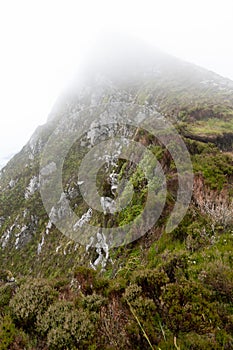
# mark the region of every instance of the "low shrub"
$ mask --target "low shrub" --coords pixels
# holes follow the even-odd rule
[[[75,309],[73,302],[63,301],[59,301],[49,306],[48,310],[38,319],[37,326],[37,332],[43,337],[47,337],[47,345],[52,349],[70,349],[83,348],[84,344],[91,344],[91,341],[95,333],[98,317],[95,312],[90,312],[81,308]]]
[[[49,305],[53,303],[57,296],[57,292],[49,285],[44,280],[32,279],[22,284],[17,292],[10,302],[10,305],[12,312],[13,317],[24,327],[28,329],[33,328],[36,321],[39,316],[42,315],[49,306]]]
[[[0,350],[8,350],[10,346],[13,342],[17,334],[17,330],[10,316],[5,316],[0,322]]]

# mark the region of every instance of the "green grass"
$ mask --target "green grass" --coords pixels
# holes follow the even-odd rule
[[[221,135],[224,133],[233,132],[233,117],[229,120],[225,120],[214,118],[210,118],[212,119],[203,120],[195,122],[195,124],[189,124],[187,130],[194,134],[198,134],[199,136],[204,135],[212,136]]]

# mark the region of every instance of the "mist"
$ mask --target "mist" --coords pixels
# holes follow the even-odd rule
[[[209,0],[204,2],[199,0],[187,2],[183,0],[173,1],[166,0],[160,1],[147,0],[136,2],[130,0],[126,2],[121,0],[116,3],[104,0],[96,2],[90,1],[83,2],[79,1],[42,1],[36,4],[26,0],[20,2],[14,1],[7,3],[2,3],[0,7],[0,32],[1,46],[0,69],[1,78],[0,83],[1,100],[0,107],[1,118],[0,127],[0,167],[6,164],[7,160],[22,148],[38,125],[45,123],[58,97],[70,86],[74,83],[78,74],[81,82],[81,76],[88,73],[88,69],[82,70],[83,64],[91,70],[101,66],[107,68],[106,62],[110,62],[109,72],[122,76],[127,72],[142,68],[145,57],[151,57],[149,51],[142,49],[138,42],[142,41],[150,46],[152,52],[166,52],[181,59],[204,67],[226,77],[233,79],[233,49],[231,44],[233,28],[233,3],[229,0],[224,0],[219,3],[214,3]],[[129,50],[126,37],[130,37],[131,45],[134,49]],[[103,51],[107,55],[103,59]],[[106,42],[108,47],[106,51]]]

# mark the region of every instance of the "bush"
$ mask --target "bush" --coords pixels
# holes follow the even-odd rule
[[[43,335],[47,334],[50,330],[55,329],[64,324],[67,316],[72,310],[74,306],[72,302],[64,301],[59,301],[49,306],[47,310],[42,314],[37,317],[37,331]]]
[[[20,330],[16,329],[16,327],[11,318],[8,314],[1,320],[0,321],[0,350],[14,350],[27,349],[27,338],[25,334]]]
[[[206,232],[205,228],[201,227],[200,224],[196,223],[194,223],[190,225],[187,230],[186,247],[189,251],[194,252],[199,250],[206,246],[210,245],[211,241],[211,239],[209,235]]]
[[[130,302],[130,303],[135,301],[142,293],[142,287],[137,285],[138,284],[132,284],[127,287],[123,296],[126,301]]]
[[[217,343],[214,338],[214,335],[210,336],[206,335],[200,335],[193,332],[190,332],[190,333],[183,335],[182,334],[182,339],[181,343],[184,349],[197,350],[203,350],[201,349],[210,350],[215,350],[219,349],[219,345]]]
[[[95,327],[96,317],[90,317],[90,314],[85,311],[81,310],[77,312],[73,310],[67,314],[66,313],[65,322],[52,329],[48,332],[47,343],[50,349],[74,349],[81,348],[79,349],[88,348],[84,346],[91,345],[95,332]]]
[[[206,269],[202,271],[199,277],[206,284],[211,287],[211,288],[215,293],[218,299],[229,303],[233,302],[233,273],[230,267],[223,265],[223,263],[219,262],[218,264],[214,263],[209,264],[206,268]]]
[[[24,327],[29,328],[33,327],[38,317],[45,312],[48,307],[56,298],[57,294],[52,287],[47,284],[46,281],[37,279],[35,280],[29,280],[21,286],[13,298],[10,302],[12,313],[16,320],[20,322]]]
[[[200,335],[194,332],[189,332],[191,333],[183,334],[181,333],[178,338],[176,338],[172,335],[166,336],[166,340],[163,339],[159,344],[159,348],[165,350],[172,350],[176,349],[185,350],[215,350],[220,349],[217,345],[216,343],[213,335],[209,337],[206,335]],[[176,343],[176,348],[175,346]]]
[[[211,302],[211,293],[210,293],[200,285],[194,282],[185,281],[182,284],[174,283],[167,285],[162,294],[161,298],[161,302],[163,306],[163,319],[166,324],[177,336],[179,332],[190,332],[195,329],[196,332],[202,334],[213,331],[213,329],[221,324],[220,318],[216,311],[216,305]]]
[[[82,266],[78,266],[75,271],[74,273],[74,277],[77,281],[80,289],[83,294],[92,294],[93,290],[93,285],[96,279],[96,275],[97,273],[93,269]]]
[[[163,264],[163,268],[166,273],[168,277],[170,282],[172,283],[176,282],[181,279],[187,277],[187,273],[188,259],[187,254],[182,251],[181,252],[165,256],[163,257],[165,257],[167,261]]]
[[[144,270],[135,272],[132,279],[137,285],[141,287],[144,294],[148,297],[153,299],[154,300],[158,300],[160,296],[161,292],[161,288],[169,281],[167,274],[163,271],[160,271],[156,269],[146,269]]]
[[[83,308],[88,310],[90,311],[99,312],[102,306],[106,304],[107,303],[107,299],[100,295],[94,293],[91,295],[89,295],[83,298],[81,303]]]
[[[14,340],[16,335],[17,335],[17,331],[15,326],[12,320],[9,316],[5,316],[1,322],[0,323],[0,350],[8,350],[10,345],[12,344]]]
[[[48,309],[39,319],[37,323],[37,331],[43,336],[47,336],[47,345],[52,349],[73,349],[80,348],[91,341],[95,333],[95,325],[98,318],[97,314],[93,312],[89,312],[81,308],[77,311],[74,307],[74,305],[72,302],[64,301],[59,301],[54,304],[50,305]]]
[[[13,294],[13,292],[15,288],[15,286],[11,284],[5,284],[7,285],[2,285],[0,288],[0,311],[4,309],[7,305],[8,306],[10,301]]]
[[[135,284],[131,284],[126,290],[123,297],[128,304],[132,315],[134,318],[134,322],[130,322],[127,326],[127,331],[132,338],[132,334],[136,332],[140,340],[140,348],[145,348],[146,342],[144,345],[144,337],[140,329],[142,327],[146,333],[150,340],[152,342],[156,344],[158,341],[160,331],[159,326],[160,318],[158,312],[157,307],[155,303],[152,299],[142,296],[142,287]],[[140,322],[141,326],[140,328],[139,322]]]
[[[57,328],[51,330],[48,335],[48,339],[47,343],[49,347],[51,350],[54,349],[75,349],[75,348],[72,343],[72,339],[69,332],[66,330],[62,328]]]

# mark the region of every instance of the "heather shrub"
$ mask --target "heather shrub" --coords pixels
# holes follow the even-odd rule
[[[5,284],[1,286],[0,287],[0,311],[4,310],[6,306],[8,306],[10,301],[13,294],[13,292],[15,288],[16,287],[11,284]]]
[[[149,320],[150,316],[155,315],[157,308],[155,303],[152,299],[144,297],[142,294],[142,288],[135,284],[133,284],[127,287],[125,292],[123,295],[123,300],[134,309],[136,314],[142,319],[147,320]]]
[[[215,350],[220,349],[217,345],[213,334],[208,337],[207,335],[200,335],[196,333],[191,331],[190,333],[182,333],[177,337],[171,334],[166,335],[166,338],[160,341],[159,344],[159,349],[164,350],[172,350],[176,349],[183,350]]]
[[[27,328],[33,327],[38,317],[45,312],[49,305],[53,303],[56,298],[57,294],[51,286],[46,283],[46,281],[37,279],[35,280],[28,280],[23,284],[22,284],[17,292],[10,302],[10,305],[12,312],[13,317],[23,326]]]
[[[137,334],[140,345],[141,348],[145,348],[146,344],[144,339],[145,335],[142,334],[142,328],[150,339],[150,341],[156,344],[158,341],[158,336],[159,318],[157,303],[154,302],[154,300],[144,296],[142,292],[142,287],[136,284],[132,284],[127,287],[125,292],[123,295],[123,300],[127,302],[130,311],[133,318],[133,320],[127,324],[127,331],[132,341],[134,344],[133,335]]]
[[[123,295],[124,299],[129,302],[131,303],[135,301],[142,293],[142,287],[134,283],[135,284],[130,284],[126,289],[124,294]]]
[[[58,301],[57,303],[51,304],[45,312],[37,317],[37,331],[43,335],[48,333],[50,330],[55,329],[64,324],[67,316],[72,310],[74,307],[72,302],[66,301]]]
[[[135,301],[130,303],[131,305],[134,309],[138,316],[141,320],[150,321],[148,320],[152,321],[152,318],[154,318],[156,314],[156,310],[157,310],[156,306],[153,300],[148,298],[144,298],[143,296],[138,297]]]
[[[215,335],[215,338],[219,346],[220,347],[225,350],[229,350],[233,349],[233,335],[232,330],[228,333],[223,329],[219,330],[218,330]]]
[[[17,331],[15,326],[10,316],[6,316],[1,320],[0,321],[0,350],[5,350],[9,349],[10,346],[14,340],[16,335],[17,335]]]
[[[9,315],[5,315],[1,320],[0,318],[0,350],[15,350],[28,349],[28,340],[26,336],[21,330],[17,329],[13,321]]]
[[[66,330],[62,328],[57,328],[51,330],[48,335],[47,342],[48,345],[51,350],[54,349],[75,349],[75,347],[72,343],[72,337],[71,337],[69,332]]]
[[[213,290],[217,298],[223,301],[228,302],[232,302],[233,300],[233,273],[231,268],[227,266],[226,267],[223,263],[219,262],[218,264],[214,263],[210,263],[200,274],[199,278],[207,285]]]
[[[201,224],[196,223],[192,223],[187,229],[186,247],[189,251],[194,252],[199,250],[206,246],[210,245],[211,241],[211,238],[206,231],[207,230],[199,225]]]
[[[165,253],[163,257],[164,260],[163,265],[163,269],[166,273],[169,279],[169,282],[173,283],[187,277],[188,256],[187,256],[186,252],[181,251],[177,253],[175,253],[169,254],[171,253]]]
[[[192,332],[182,335],[182,339],[181,342],[182,346],[184,349],[197,350],[203,350],[201,349],[210,350],[215,350],[219,349],[219,344],[217,344],[216,339],[215,341],[214,335],[200,335],[194,332]]]
[[[142,288],[142,291],[144,295],[155,300],[159,299],[159,297],[161,293],[161,289],[169,280],[167,275],[164,271],[160,271],[156,269],[143,269],[145,270],[141,270],[137,271],[133,274],[132,281]]]
[[[49,349],[84,349],[93,343],[93,339],[95,334],[97,317],[95,313],[91,314],[83,310],[73,310],[65,315],[65,320],[63,319],[61,323],[58,322],[57,327],[49,330],[47,337],[47,344],[49,347]]]
[[[98,348],[103,349],[119,349],[124,350],[128,348],[130,349],[128,341],[128,337],[127,335],[126,328],[128,321],[128,311],[126,306],[121,303],[121,298],[115,295],[111,295],[109,302],[105,305],[101,307],[100,314],[100,318],[98,324]]]
[[[44,314],[39,317],[37,324],[37,331],[43,336],[47,337],[47,344],[50,349],[71,349],[82,348],[85,344],[89,344],[95,333],[96,325],[98,318],[97,314],[94,312],[90,312],[81,308],[79,309],[75,309],[74,304],[68,301],[59,301],[49,306],[48,310]]]
[[[219,317],[216,311],[216,305],[211,302],[211,294],[201,286],[194,282],[186,281],[180,284],[176,283],[172,283],[166,286],[161,296],[161,303],[163,306],[163,319],[166,324],[174,333],[176,335],[180,332],[190,332],[194,329],[199,334],[211,332],[213,329],[221,324]]]
[[[92,294],[93,290],[93,286],[96,279],[96,271],[93,270],[93,269],[85,267],[86,266],[78,266],[75,271],[74,273],[74,277],[77,281],[80,289],[82,293],[86,295],[88,294]]]
[[[99,312],[102,306],[106,304],[107,303],[107,299],[102,296],[95,293],[91,294],[93,295],[89,295],[83,298],[81,302],[82,307],[90,311]]]

